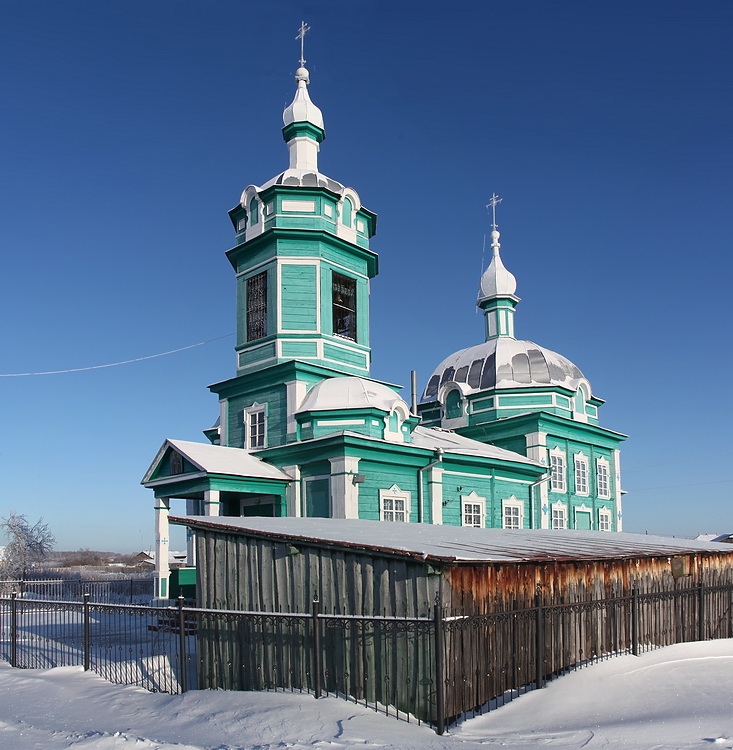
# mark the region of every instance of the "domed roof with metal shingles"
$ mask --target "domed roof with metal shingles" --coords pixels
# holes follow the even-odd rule
[[[587,382],[578,367],[562,355],[531,342],[505,337],[499,337],[459,351],[445,358],[434,371],[422,397],[423,402],[436,400],[439,387],[446,382],[465,383],[463,390],[466,394],[494,389],[541,386],[559,386],[575,391],[582,380]]]

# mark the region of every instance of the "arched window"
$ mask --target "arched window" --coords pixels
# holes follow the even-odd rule
[[[352,225],[352,220],[353,204],[349,198],[345,197],[343,200],[341,216],[342,222],[344,226],[351,227]]]
[[[461,393],[457,390],[452,390],[447,394],[445,405],[446,417],[450,419],[454,418],[458,418],[463,415],[462,400]]]
[[[250,225],[254,225],[258,223],[259,217],[259,202],[257,198],[253,197],[250,201],[249,206],[249,213]]]

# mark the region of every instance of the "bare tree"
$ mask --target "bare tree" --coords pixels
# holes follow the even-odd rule
[[[46,523],[40,518],[35,524],[31,525],[26,516],[11,512],[7,517],[3,517],[0,523],[0,531],[4,533],[7,539],[7,544],[4,550],[3,558],[0,562],[0,576],[7,579],[25,578],[30,567],[36,562],[40,561],[52,550],[56,540]]]

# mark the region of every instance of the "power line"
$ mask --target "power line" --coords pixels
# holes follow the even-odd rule
[[[106,364],[52,371],[19,373],[8,373],[4,374],[0,373],[0,377],[19,377],[62,374],[67,373],[87,371],[112,367],[138,362],[161,357],[176,353],[208,344],[235,335],[231,333],[225,335],[186,346],[180,348],[142,357]]]

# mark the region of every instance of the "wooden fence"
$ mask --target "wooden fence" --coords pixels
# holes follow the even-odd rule
[[[439,733],[463,715],[490,710],[572,669],[610,657],[688,641],[733,637],[733,585],[729,584],[623,596],[566,603],[544,603],[539,592],[532,607],[478,615],[447,616],[438,601],[430,617],[356,616],[323,612],[316,601],[309,612],[295,613],[230,611],[189,607],[180,599],[178,607],[150,607],[93,603],[87,595],[83,603],[0,597],[0,657],[20,668],[81,664],[112,681],[142,685],[150,690],[178,693],[194,687],[239,690],[294,690],[337,695],[404,719],[431,723]]]

